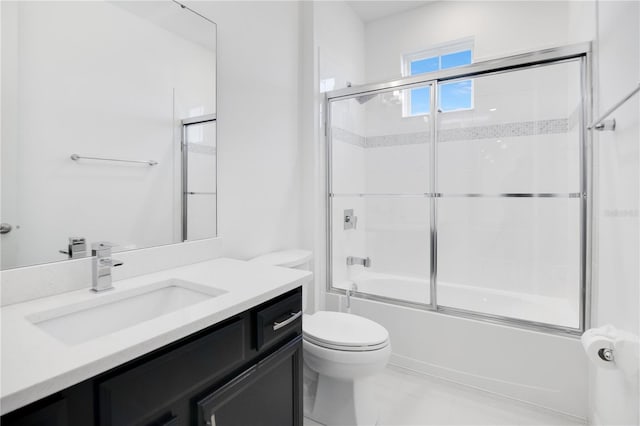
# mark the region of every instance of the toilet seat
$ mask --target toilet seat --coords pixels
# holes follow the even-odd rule
[[[305,340],[318,346],[328,349],[351,352],[372,351],[383,349],[389,345],[389,335],[386,329],[375,322],[359,316],[339,312],[321,311],[311,315],[306,315],[303,319],[303,336]]]

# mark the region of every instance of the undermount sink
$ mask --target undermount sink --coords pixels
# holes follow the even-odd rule
[[[52,336],[69,345],[75,345],[128,328],[164,315],[211,299],[227,292],[224,290],[177,279],[169,279],[126,291],[96,296],[89,300],[30,315],[27,319]]]

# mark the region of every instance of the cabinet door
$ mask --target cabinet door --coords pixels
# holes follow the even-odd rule
[[[198,403],[198,425],[207,426],[302,426],[302,338],[298,337],[262,361],[248,369],[228,383],[202,399]]]

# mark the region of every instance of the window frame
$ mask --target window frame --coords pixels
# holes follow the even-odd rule
[[[446,55],[469,50],[471,54],[471,63],[474,63],[474,39],[470,37],[449,42],[438,44],[425,49],[408,53],[402,55],[401,64],[401,72],[403,77],[407,77],[421,74],[411,74],[411,64],[416,61],[436,57],[438,58],[439,68],[435,72],[441,71],[441,58]],[[411,89],[402,90],[402,118],[408,118],[425,116],[429,116],[431,112],[413,114],[411,111],[412,102],[411,95]],[[474,109],[475,105],[474,79],[470,78],[453,81],[451,83],[459,82],[469,80],[471,83],[471,92],[470,107],[444,111],[440,109],[440,99],[438,99],[438,111],[444,113],[452,113],[464,111],[470,111]],[[442,83],[439,85],[445,85],[449,83]],[[424,75],[429,73],[420,73]]]

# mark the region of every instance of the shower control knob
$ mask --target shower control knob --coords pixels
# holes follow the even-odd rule
[[[8,233],[12,230],[12,226],[10,224],[6,223],[1,223],[0,226],[0,234],[6,234]]]
[[[345,209],[344,212],[344,228],[345,230],[352,229],[356,229],[358,217],[354,215],[354,210],[352,209]]]

